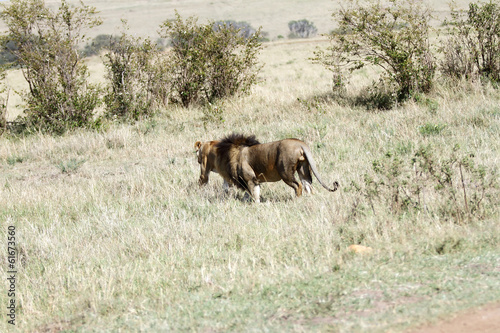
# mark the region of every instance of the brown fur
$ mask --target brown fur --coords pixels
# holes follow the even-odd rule
[[[301,196],[303,187],[310,193],[312,180],[311,171],[325,189],[334,192],[338,187],[338,182],[334,182],[334,189],[329,188],[320,178],[309,147],[303,142],[297,139],[288,139],[262,144],[242,144],[241,135],[238,140],[231,141],[226,138],[215,144],[219,166],[226,169],[218,171],[224,178],[228,177],[230,182],[240,188],[248,191],[253,197],[256,202],[260,202],[260,182],[274,182],[282,180],[294,189],[297,196]],[[300,182],[295,179],[295,171],[299,174]],[[255,139],[253,136],[248,138]]]

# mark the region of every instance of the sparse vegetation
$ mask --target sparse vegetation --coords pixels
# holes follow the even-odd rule
[[[69,174],[74,173],[85,163],[85,159],[81,159],[71,158],[70,160],[65,162],[63,161],[57,164],[58,169],[64,174]]]
[[[364,203],[365,207],[370,207],[373,214],[387,214],[386,208],[392,214],[399,215],[421,213],[458,223],[471,222],[471,218],[480,219],[487,219],[500,203],[496,195],[498,188],[496,169],[490,170],[480,165],[476,165],[473,154],[462,154],[458,146],[454,146],[449,156],[437,158],[431,145],[418,148],[410,157],[406,151],[402,154],[394,151],[387,151],[383,157],[372,162],[372,172],[364,174],[362,186],[352,182],[352,188],[366,199]],[[355,200],[355,207],[359,208],[360,200]]]

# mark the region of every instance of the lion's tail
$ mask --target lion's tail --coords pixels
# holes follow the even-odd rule
[[[302,144],[302,149],[306,158],[308,161],[311,169],[314,175],[322,186],[329,191],[332,192],[336,191],[338,188],[339,184],[336,180],[333,184],[334,188],[332,189],[325,184],[320,177],[319,173],[317,169],[316,164],[313,158],[310,150],[308,146],[304,144],[303,146]]]

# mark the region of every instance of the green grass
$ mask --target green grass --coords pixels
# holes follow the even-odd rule
[[[463,152],[474,152],[474,161],[490,171],[498,169],[499,91],[477,86],[437,87],[426,103],[409,102],[389,111],[367,112],[364,107],[341,106],[329,97],[330,76],[306,60],[313,52],[302,44],[269,45],[262,54],[264,80],[250,96],[229,100],[218,110],[169,106],[153,119],[131,125],[110,123],[101,131],[77,131],[57,137],[35,134],[25,137],[0,136],[0,242],[6,244],[6,226],[15,225],[18,238],[18,327],[9,327],[2,315],[0,331],[211,331],[401,331],[460,310],[500,300],[498,201],[499,187],[488,189],[496,196],[484,201],[485,210],[466,221],[429,209],[392,212],[379,201],[373,213],[363,195],[347,190],[351,182],[363,183],[363,175],[372,169],[373,162],[391,150],[408,160],[421,146],[432,146],[439,161],[447,158],[457,144]],[[294,199],[293,190],[283,183],[262,185],[263,204],[246,203],[241,193],[224,194],[220,177],[214,173],[207,187],[198,187],[199,167],[194,156],[194,141],[220,138],[233,130],[256,135],[262,143],[295,135],[309,144],[325,182],[340,181],[340,190],[328,194],[314,181],[315,194]],[[370,255],[355,255],[346,249],[353,243],[373,248]],[[6,276],[6,250],[0,250],[0,277]],[[356,77],[352,95],[369,81]],[[421,130],[425,126],[446,125],[443,131]],[[5,289],[0,287],[0,304],[8,304]]]

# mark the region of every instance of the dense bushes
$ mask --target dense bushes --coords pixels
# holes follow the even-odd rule
[[[24,120],[29,126],[55,133],[61,133],[70,128],[91,126],[99,122],[94,111],[102,100],[106,109],[105,114],[114,118],[135,119],[150,115],[161,104],[165,105],[169,101],[178,102],[186,106],[195,103],[211,103],[216,100],[246,92],[257,80],[258,68],[256,58],[261,48],[260,32],[244,22],[210,22],[200,26],[193,17],[184,21],[177,13],[174,20],[167,21],[160,27],[162,36],[170,39],[172,48],[166,52],[160,52],[160,46],[148,39],[134,38],[124,33],[119,37],[108,35],[97,36],[82,52],[77,52],[77,46],[85,41],[83,30],[101,23],[94,17],[95,9],[87,6],[71,7],[64,0],[57,11],[50,10],[42,0],[13,0],[3,11],[3,18],[9,30],[8,34],[2,37],[3,55],[7,61],[15,61],[22,69],[30,90],[23,96],[27,107]],[[105,90],[87,83],[87,68],[81,61],[80,56],[98,54],[103,50],[109,50],[104,56],[108,83]]]
[[[249,39],[254,36],[257,32],[258,31],[254,28],[248,23],[243,21],[237,22],[233,20],[224,20],[222,21],[217,21],[212,24],[213,30],[217,32],[218,31],[227,27],[230,27],[236,31],[237,31],[237,34],[245,39]]]
[[[85,57],[89,57],[91,56],[98,55],[104,50],[110,50],[112,44],[118,43],[120,37],[107,34],[101,34],[93,38],[91,42],[86,44],[82,51],[82,55]]]
[[[160,106],[172,102],[187,106],[197,103],[205,105],[218,105],[218,100],[246,92],[256,83],[259,70],[256,59],[261,47],[262,33],[245,22],[219,21],[199,25],[194,17],[183,20],[177,13],[175,19],[165,21],[160,27],[160,37],[168,39],[171,47],[165,52],[159,51],[160,45],[150,40],[131,37],[125,33],[120,36],[98,35],[81,53],[75,50],[86,40],[82,31],[100,23],[94,8],[83,5],[71,7],[63,0],[58,10],[50,10],[43,0],[14,0],[5,6],[2,15],[9,32],[2,37],[1,61],[14,63],[21,68],[30,89],[23,97],[26,105],[25,120],[28,124],[44,130],[60,133],[69,128],[91,126],[97,122],[96,107],[104,101],[105,114],[116,118],[137,119],[151,114]],[[382,73],[381,79],[362,91],[353,101],[371,108],[390,108],[397,102],[428,92],[432,88],[436,70],[440,69],[445,77],[485,78],[496,83],[500,82],[500,6],[496,0],[481,4],[471,3],[467,12],[452,10],[452,16],[439,57],[432,54],[429,39],[430,10],[420,1],[347,0],[347,4],[334,15],[339,27],[328,35],[333,44],[327,51],[317,51],[315,59],[334,72],[333,87],[338,92],[345,92],[348,74],[366,66],[378,67]],[[80,56],[98,54],[107,49],[104,56],[107,84],[104,89],[87,83],[87,68],[81,61]],[[312,21],[289,21],[290,37],[312,37],[318,32]],[[439,68],[436,63],[435,58],[441,58]]]

